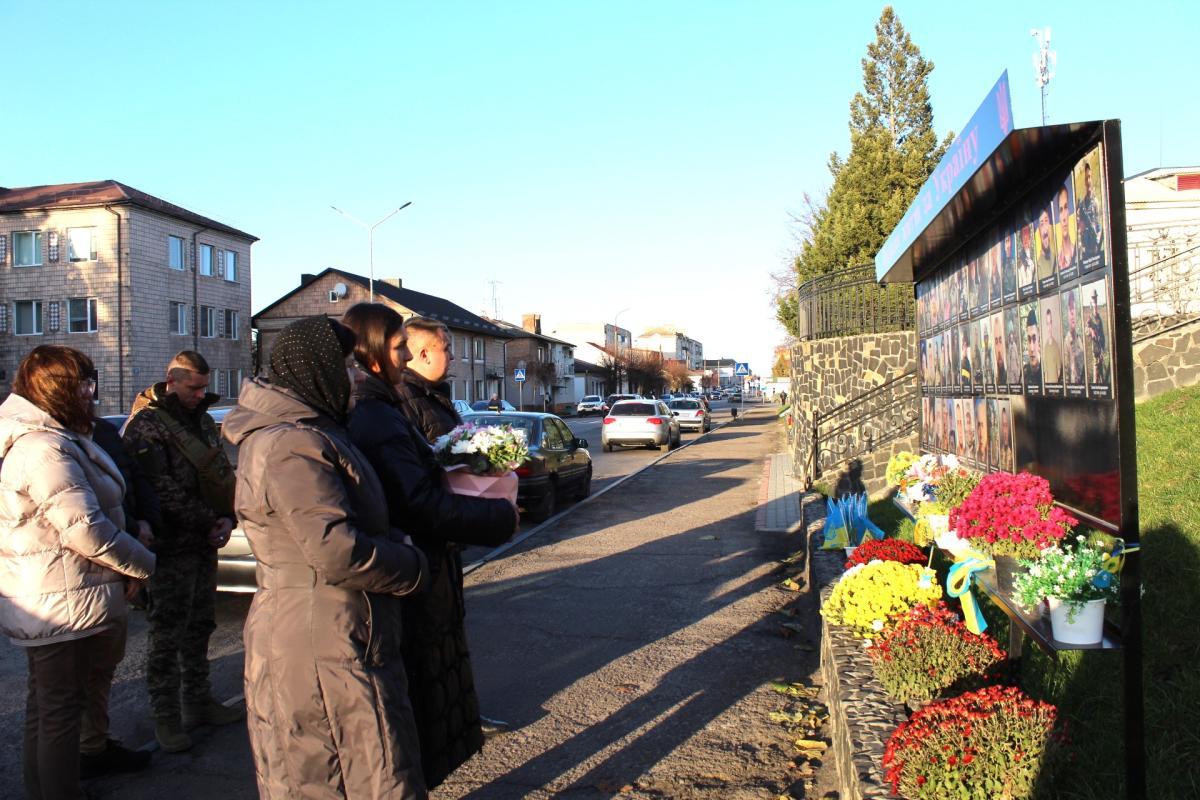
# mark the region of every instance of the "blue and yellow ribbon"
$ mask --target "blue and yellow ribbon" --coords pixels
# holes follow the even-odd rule
[[[981,634],[987,627],[987,623],[983,616],[972,590],[975,574],[994,567],[994,561],[990,556],[971,547],[955,555],[956,561],[950,568],[946,581],[947,594],[960,600],[965,622],[969,630],[975,634]]]

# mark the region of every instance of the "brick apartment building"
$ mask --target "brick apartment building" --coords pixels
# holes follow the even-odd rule
[[[105,181],[0,189],[0,396],[8,396],[19,361],[39,344],[64,344],[91,356],[98,369],[98,410],[103,414],[128,412],[136,393],[165,377],[165,366],[176,352],[187,348],[201,352],[213,368],[212,389],[225,397],[235,397],[242,377],[250,374],[252,363],[250,332],[251,246],[258,238],[115,181]]]
[[[509,336],[497,325],[441,298],[404,288],[399,278],[375,280],[375,301],[388,305],[406,318],[416,315],[432,318],[446,324],[451,335],[454,357],[448,377],[453,398],[470,402],[489,399],[493,394],[502,394],[505,369],[504,352]],[[353,304],[369,301],[369,279],[334,268],[329,268],[318,274],[302,274],[300,286],[254,314],[253,324],[259,335],[259,362],[265,365],[275,336],[283,327],[299,318],[320,314],[339,319]]]
[[[540,314],[524,314],[521,327],[502,321],[492,320],[512,337],[506,348],[506,384],[504,398],[522,410],[539,411],[545,409],[557,413],[571,413],[579,399],[576,395],[574,344],[543,334]],[[522,387],[513,380],[517,368],[525,369],[526,379]]]

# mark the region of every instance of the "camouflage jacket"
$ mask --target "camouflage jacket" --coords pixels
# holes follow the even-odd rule
[[[199,471],[175,444],[172,433],[155,413],[146,413],[152,408],[161,408],[211,446],[221,446],[217,426],[206,410],[220,398],[214,393],[208,393],[194,412],[184,409],[174,394],[167,394],[165,383],[158,383],[143,392],[136,398],[123,434],[125,448],[152,482],[160,501],[162,525],[155,528],[155,551],[162,552],[193,550],[210,547],[206,537],[220,515],[203,500]]]

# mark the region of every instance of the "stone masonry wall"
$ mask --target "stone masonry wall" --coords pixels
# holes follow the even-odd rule
[[[812,455],[812,425],[816,414],[826,412],[892,378],[898,377],[916,368],[916,340],[913,332],[870,334],[797,343],[793,349],[790,399],[794,402],[790,432],[794,475],[807,480],[815,479],[833,488],[864,490],[877,494],[887,488],[884,473],[887,461],[895,451],[916,449],[917,445],[916,433],[885,441],[856,457],[861,463],[861,477],[853,465],[854,458],[839,461],[827,453],[823,456],[818,476],[811,475]],[[914,419],[918,411],[914,401],[911,408],[904,408],[904,418]]]
[[[1133,349],[1135,400],[1141,401],[1174,389],[1192,385],[1200,382],[1200,322],[1195,322],[1136,344]]]

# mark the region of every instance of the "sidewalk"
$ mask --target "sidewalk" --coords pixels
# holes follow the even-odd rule
[[[767,718],[783,704],[769,682],[806,680],[816,671],[818,623],[807,621],[812,631],[782,630],[776,613],[800,596],[780,590],[778,559],[802,547],[802,536],[780,533],[800,521],[799,499],[771,452],[779,445],[774,409],[757,409],[554,522],[502,559],[480,567],[467,580],[468,627],[482,712],[513,724],[514,731],[495,738],[433,794],[435,798],[663,797],[770,798],[787,792],[796,777],[788,772],[794,754],[787,731]],[[760,515],[772,528],[757,530]]]

